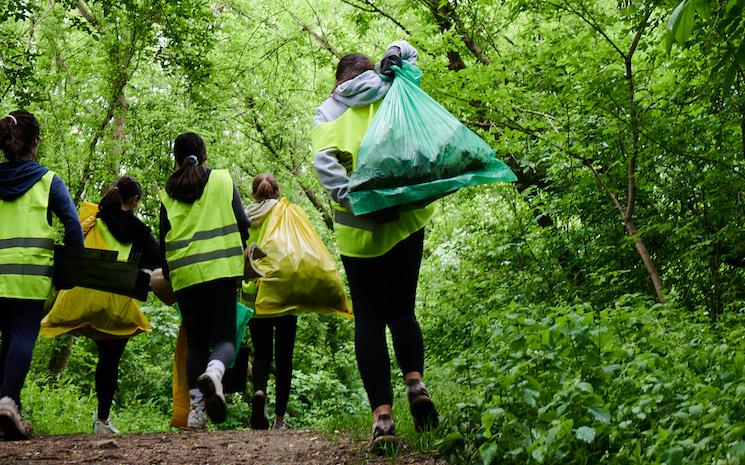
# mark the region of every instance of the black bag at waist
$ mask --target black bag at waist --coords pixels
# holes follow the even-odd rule
[[[117,261],[117,252],[113,251],[87,248],[75,248],[56,245],[54,251],[53,285],[58,289],[70,289],[74,287],[84,287],[131,297],[141,301],[146,301],[149,288],[150,276],[138,268],[137,259],[138,254],[134,254],[125,262]]]

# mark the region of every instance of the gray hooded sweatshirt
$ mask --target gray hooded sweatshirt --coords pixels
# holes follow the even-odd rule
[[[313,126],[323,123],[333,121],[340,117],[349,108],[355,108],[365,106],[378,101],[384,97],[390,88],[391,84],[382,79],[376,71],[369,70],[352,79],[342,83],[334,89],[332,95],[318,107],[313,122]],[[351,166],[344,166],[339,160],[337,148],[330,148],[317,152],[314,156],[313,164],[322,185],[328,193],[332,200],[343,206],[348,206],[348,185]],[[415,48],[406,41],[401,40],[392,43],[388,48],[385,56],[390,56],[396,52],[391,48],[397,47],[400,51],[401,60],[416,66],[418,54]]]

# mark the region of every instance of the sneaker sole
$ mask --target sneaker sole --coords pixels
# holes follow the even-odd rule
[[[205,375],[200,375],[197,381],[197,386],[204,396],[205,400],[205,409],[208,416],[213,423],[223,423],[226,419],[227,413],[224,399],[217,395],[215,387],[210,377]]]
[[[439,420],[438,413],[431,399],[427,395],[422,395],[416,397],[410,401],[410,409],[416,431],[419,432],[427,431],[436,428],[439,424]]]
[[[265,397],[258,396],[254,396],[251,400],[251,404],[252,410],[250,420],[250,425],[252,429],[263,430],[267,430],[269,427],[269,421],[266,417],[264,412],[265,404]]]
[[[0,430],[2,433],[0,436],[4,441],[10,441],[29,440],[30,436],[22,432],[16,423],[7,413],[0,410]]]

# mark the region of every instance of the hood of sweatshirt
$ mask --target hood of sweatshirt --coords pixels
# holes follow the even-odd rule
[[[10,201],[19,197],[25,193],[50,170],[37,162],[32,160],[25,160],[23,161],[16,161],[0,163],[0,199],[6,201]]]
[[[364,106],[376,102],[384,97],[390,88],[392,83],[385,81],[375,70],[368,70],[354,78],[344,82],[337,86],[333,93],[332,98],[340,103],[353,108]]]
[[[245,207],[245,212],[250,222],[252,228],[261,224],[262,224],[273,208],[278,203],[278,199],[267,199],[261,202],[250,204]]]

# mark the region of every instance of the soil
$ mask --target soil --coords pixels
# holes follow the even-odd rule
[[[306,465],[369,464],[444,465],[443,461],[413,453],[404,447],[394,454],[383,457],[366,452],[366,443],[357,443],[341,436],[327,436],[311,430],[288,430],[284,431],[236,431],[157,433],[124,435],[109,439],[90,435],[38,436],[29,441],[11,442],[0,442],[0,464],[87,464],[91,463],[126,464],[255,464],[270,465],[289,464]]]

